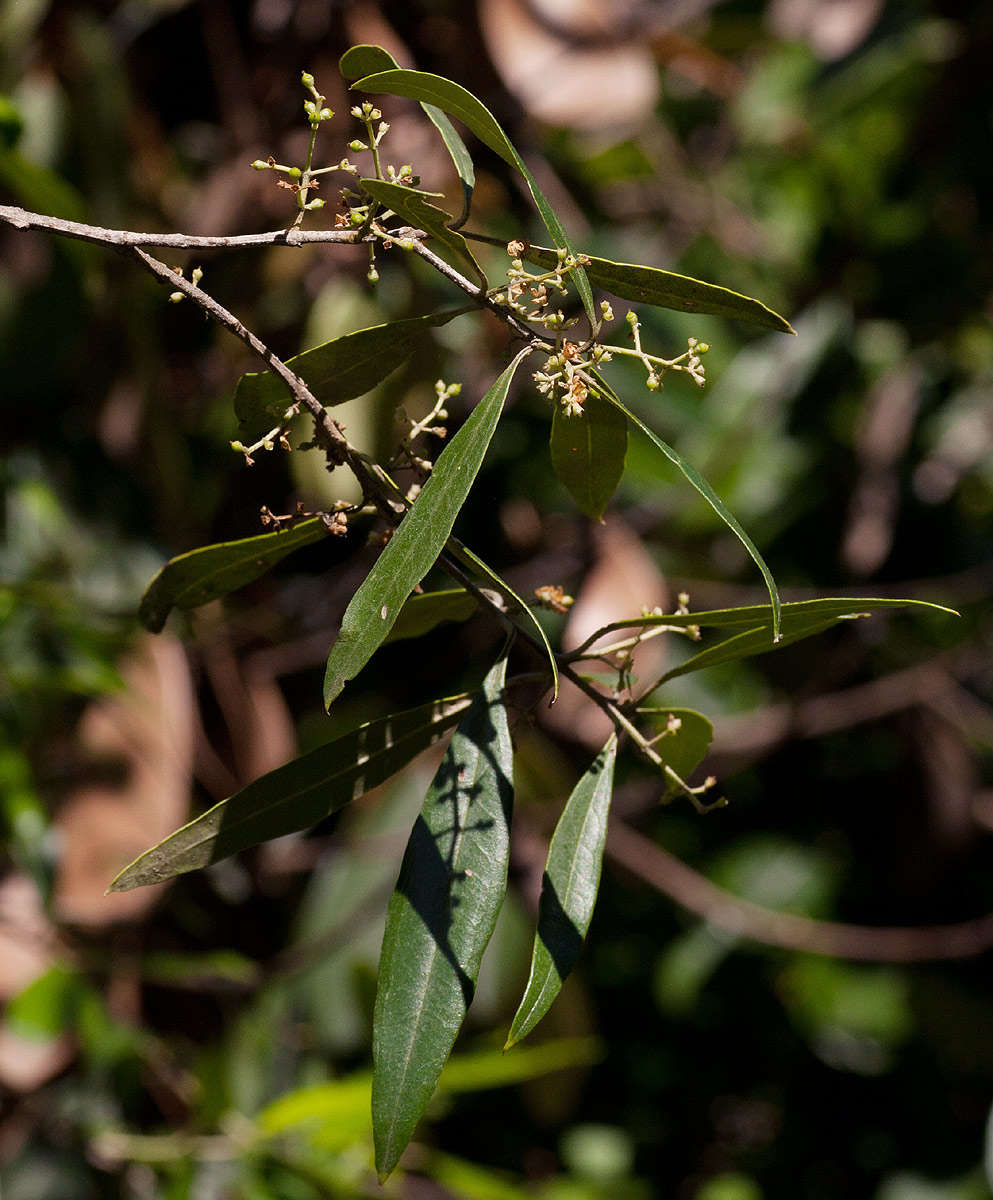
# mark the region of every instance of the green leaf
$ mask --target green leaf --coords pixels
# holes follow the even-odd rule
[[[782,604],[781,610],[784,629],[798,627],[799,623],[828,619],[834,620],[854,617],[874,611],[907,608],[960,616],[956,610],[930,602],[896,598],[852,597],[828,597]],[[639,616],[605,625],[593,636],[595,640],[610,633],[631,628],[646,628],[661,625],[684,629],[692,626],[726,628],[763,625],[771,630],[774,612],[768,604],[696,612]]]
[[[743,632],[693,656],[665,673],[657,680],[656,687],[671,679],[716,665],[784,648],[798,641],[825,631],[840,621],[854,617],[841,617],[825,620],[809,621],[783,632],[778,640],[774,640],[770,625]]]
[[[477,611],[478,603],[474,596],[461,587],[411,596],[404,605],[384,644],[422,636],[440,624],[455,621],[460,622],[468,619]]]
[[[339,60],[339,71],[345,80],[354,80],[374,73],[398,69],[398,64],[391,54],[381,46],[373,44],[358,44],[347,49]]]
[[[627,420],[617,408],[602,397],[591,394],[586,397],[581,415],[567,416],[559,403],[555,405],[550,437],[550,449],[553,468],[558,478],[568,490],[583,513],[594,520],[600,520],[622,476],[627,447]]]
[[[500,576],[471,550],[456,538],[451,537],[445,546],[455,558],[481,575],[508,603],[508,610],[529,622],[545,650],[549,664],[552,681],[552,703],[557,699],[559,687],[559,674],[556,658],[543,628],[532,610],[504,579]]]
[[[462,308],[383,324],[352,332],[310,349],[287,360],[287,365],[302,378],[316,398],[325,406],[333,406],[365,394],[374,388],[411,355],[427,329],[442,326],[470,309]],[[285,386],[277,376],[268,371],[247,373],[238,381],[233,404],[245,435],[254,439],[284,420],[291,401]]]
[[[454,256],[468,266],[476,277],[482,290],[486,290],[488,283],[485,276],[462,235],[449,228],[450,214],[429,202],[427,193],[397,184],[375,179],[364,178],[359,181],[361,186],[375,199],[395,212],[413,226],[424,230],[450,250]]]
[[[435,126],[443,140],[458,174],[463,192],[462,210],[457,220],[450,222],[449,227],[452,231],[462,227],[470,216],[471,203],[475,185],[474,166],[470,155],[463,141],[446,115],[442,110],[431,104],[421,104],[422,109]]]
[[[639,715],[647,716],[649,724],[653,726],[658,739],[652,742],[652,747],[668,767],[672,769],[685,782],[707,754],[713,737],[713,725],[706,716],[691,709],[667,707],[647,707],[637,709]],[[678,790],[678,786],[670,779],[668,785],[669,795]]]
[[[324,704],[329,708],[348,680],[353,679],[388,635],[411,592],[430,569],[445,544],[483,460],[518,365],[530,351],[525,348],[512,361],[473,410],[463,426],[443,450],[421,492],[346,609],[340,631],[329,655],[324,684]]]
[[[603,1057],[602,1045],[596,1038],[556,1038],[536,1046],[523,1047],[512,1056],[488,1049],[460,1053],[449,1058],[436,1087],[439,1094],[469,1092],[516,1085],[553,1072],[595,1063]],[[371,1072],[359,1072],[344,1078],[300,1088],[281,1097],[266,1107],[257,1117],[257,1125],[265,1136],[277,1136],[309,1124],[338,1126],[346,1122],[358,1137],[367,1128],[371,1091]]]
[[[793,334],[794,330],[788,321],[759,301],[726,288],[665,270],[637,264],[619,263],[590,255],[586,271],[593,283],[613,295],[631,301],[679,311],[716,315],[744,321],[766,328]],[[538,246],[529,246],[523,255],[529,262],[547,269],[555,268],[557,261],[555,250]]]
[[[396,69],[381,71],[360,79],[350,86],[375,94],[383,93],[411,98],[435,106],[460,120],[486,145],[510,165],[519,171],[526,181],[540,215],[556,246],[564,248],[572,254],[576,252],[557,215],[542,192],[523,160],[489,110],[472,94],[453,81],[425,72]],[[591,325],[597,321],[591,288],[585,271],[578,267],[572,275]]]
[[[458,220],[450,223],[449,229],[459,229],[468,218],[475,181],[472,160],[461,138],[443,111],[435,106],[421,102],[422,109],[438,130],[449,153],[460,179],[463,191],[463,209]],[[386,50],[379,46],[365,44],[350,48],[340,59],[338,66],[344,79],[353,80],[380,72],[398,69],[398,64]]]
[[[160,632],[173,606],[187,611],[234,591],[264,574],[291,552],[322,539],[329,532],[321,519],[315,517],[300,522],[289,528],[234,541],[206,546],[176,557],[166,563],[150,583],[141,600],[138,616],[145,628],[152,632]]]
[[[508,1035],[505,1050],[524,1038],[545,1015],[575,964],[587,932],[598,893],[616,755],[616,735],[612,735],[601,752],[574,789],[560,817],[551,841],[542,885],[537,928],[528,983]]]
[[[660,438],[632,412],[623,403],[613,390],[596,374],[597,383],[603,388],[608,399],[639,429],[648,437],[677,468],[735,534],[759,568],[769,593],[772,606],[774,635],[778,637],[780,626],[780,614],[781,604],[775,582],[769,569],[754,543],[734,516],[703,476],[674,449]]]
[[[494,928],[506,889],[512,792],[512,752],[504,697],[505,657],[488,673],[483,689],[456,731],[411,833],[395,891],[389,905],[381,958],[374,1021],[372,1106],[376,1167],[381,1180],[390,1174],[409,1141],[437,1083],[472,998],[482,956]]]
[[[55,965],[50,967],[7,1002],[4,1011],[4,1025],[20,1038],[41,1041],[50,1041],[74,1027],[80,1001],[84,988],[83,977],[77,972],[61,965]]]
[[[110,891],[125,891],[198,869],[271,838],[306,829],[389,778],[423,750],[437,741],[470,705],[472,694],[461,694],[366,723],[319,748],[267,774],[170,835],[130,864],[111,884]]]

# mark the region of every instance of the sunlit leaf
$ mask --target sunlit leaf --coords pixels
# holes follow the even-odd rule
[[[314,517],[274,532],[199,548],[171,559],[151,581],[141,600],[138,614],[141,622],[150,632],[160,632],[173,607],[185,610],[196,608],[233,591],[260,577],[291,552],[322,539],[329,532],[320,518]]]
[[[667,707],[647,707],[638,709],[639,716],[647,717],[647,723],[653,727],[652,747],[666,765],[672,769],[685,782],[707,754],[713,737],[713,725],[706,716],[691,709]],[[677,785],[670,779],[668,789],[670,794],[677,790]]]
[[[388,635],[411,592],[430,569],[444,545],[480,467],[503,407],[511,381],[520,361],[529,352],[526,348],[517,355],[473,410],[466,422],[443,450],[421,492],[346,609],[340,631],[329,656],[324,683],[324,704],[329,708],[348,680],[353,679]]]
[[[594,520],[600,520],[622,476],[627,447],[627,420],[621,412],[604,398],[591,394],[585,399],[582,415],[566,416],[561,404],[556,404],[551,427],[550,448],[552,465],[558,478],[568,490],[582,512]]]
[[[411,596],[404,605],[384,644],[419,637],[429,632],[441,623],[467,620],[476,612],[478,605],[476,598],[465,589],[455,588]]]
[[[456,309],[387,323],[351,332],[303,352],[287,360],[287,365],[302,378],[316,398],[325,406],[333,406],[365,394],[377,386],[410,356],[428,329],[442,326],[468,309]],[[246,437],[260,436],[282,421],[291,401],[285,386],[272,372],[254,372],[241,376],[236,389],[233,405]]]
[[[527,183],[539,213],[556,246],[575,254],[575,250],[558,217],[521,157],[489,110],[467,90],[450,80],[425,72],[396,69],[378,72],[358,80],[351,86],[375,94],[382,93],[407,97],[433,105],[460,120],[486,145],[521,173]],[[572,275],[591,324],[597,320],[589,279],[582,269],[577,269]]]
[[[932,602],[895,598],[861,597],[827,597],[818,599],[781,604],[783,628],[796,628],[798,624],[823,619],[843,619],[874,611],[904,609],[935,612],[953,616],[961,615],[955,610]],[[695,626],[723,628],[766,626],[771,630],[774,613],[768,604],[696,612],[650,615],[641,615],[606,625],[594,635],[595,639],[617,631],[633,628],[649,628],[660,625],[683,629]]]
[[[471,693],[427,704],[367,723],[265,775],[178,830],[130,864],[112,883],[110,891],[126,891],[197,869],[272,838],[308,828],[381,783],[442,736],[470,705]]]
[[[542,886],[537,927],[528,982],[521,1002],[512,1022],[505,1049],[526,1037],[546,1013],[577,960],[593,914],[599,885],[616,756],[616,738],[614,734],[573,791],[558,821],[549,850]]]
[[[789,322],[759,301],[735,292],[727,288],[661,269],[636,264],[618,263],[592,255],[585,271],[593,283],[613,295],[631,301],[679,311],[723,316],[786,333],[795,333]],[[525,250],[523,257],[532,263],[547,269],[555,268],[557,261],[555,249],[531,246]]]
[[[521,1048],[512,1056],[490,1049],[458,1053],[448,1060],[437,1084],[436,1094],[471,1092],[519,1084],[556,1071],[593,1064],[603,1056],[603,1045],[595,1038],[560,1038]],[[277,1099],[259,1114],[256,1122],[266,1136],[275,1136],[307,1125],[338,1126],[345,1123],[363,1133],[368,1126],[372,1079],[371,1072],[360,1072],[344,1078],[300,1088]]]
[[[50,967],[19,992],[8,1000],[4,1009],[4,1023],[11,1032],[22,1038],[43,1041],[54,1039],[74,1025],[76,1013],[84,987],[83,977],[76,971],[60,965]]]
[[[483,689],[458,728],[428,793],[408,843],[397,885],[389,906],[381,958],[374,1020],[372,1110],[377,1172],[382,1180],[393,1170],[436,1086],[472,998],[482,956],[493,931],[506,888],[509,853],[509,827],[512,796],[512,753],[504,695],[505,657],[487,675]]]
[[[660,438],[632,412],[627,408],[609,385],[597,376],[597,382],[602,386],[607,397],[635,426],[643,432],[664,455],[676,466],[699,494],[707,501],[715,512],[736,535],[760,570],[770,596],[773,612],[773,628],[775,637],[779,633],[781,605],[776,584],[768,567],[751,538],[704,477],[675,450]]]
[[[395,212],[412,226],[424,230],[446,247],[471,270],[482,289],[488,287],[486,278],[464,238],[461,234],[449,228],[451,215],[430,202],[428,194],[399,184],[365,178],[360,180],[361,186],[375,199]]]

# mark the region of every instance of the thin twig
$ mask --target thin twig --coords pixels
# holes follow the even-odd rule
[[[41,230],[97,244],[118,247],[141,246],[180,249],[196,249],[207,248],[230,249],[276,245],[297,245],[335,243],[354,244],[361,240],[357,230],[302,230],[291,227],[264,233],[226,236],[207,236],[176,233],[170,234],[109,229],[32,212],[19,207],[0,205],[0,220],[19,230]]]
[[[645,836],[618,821],[609,828],[605,852],[614,861],[697,916],[734,935],[784,949],[862,961],[900,963],[955,960],[974,957],[993,948],[993,914],[953,924],[906,927],[877,927],[822,921],[771,910],[727,892]]]

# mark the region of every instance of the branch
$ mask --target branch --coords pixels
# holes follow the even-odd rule
[[[220,248],[225,249],[274,245],[298,245],[335,243],[354,244],[361,239],[357,230],[302,230],[293,227],[264,233],[228,236],[209,236],[139,232],[109,229],[28,211],[19,207],[0,205],[0,220],[19,230],[41,230],[84,241],[121,248],[143,246],[180,249]]]
[[[648,838],[620,822],[614,822],[608,832],[606,851],[612,860],[699,917],[739,937],[790,950],[861,961],[899,963],[958,960],[973,957],[993,948],[993,914],[953,924],[910,927],[876,927],[821,921],[771,910],[727,892]]]

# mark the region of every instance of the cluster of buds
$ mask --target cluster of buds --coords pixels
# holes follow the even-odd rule
[[[311,99],[305,101],[303,107],[311,127],[316,130],[323,121],[332,119],[334,115],[333,110],[325,106],[325,96],[319,93],[316,88],[314,76],[308,72],[303,72],[301,76],[301,82],[304,87],[311,95]]]
[[[302,220],[304,213],[321,209],[326,205],[323,198],[308,198],[320,187],[319,176],[336,171],[355,176],[361,174],[360,168],[344,156],[334,165],[313,167],[313,157],[317,134],[322,123],[333,118],[334,111],[325,105],[325,98],[316,88],[314,76],[304,71],[301,81],[309,96],[304,102],[304,111],[311,129],[311,134],[305,166],[278,163],[273,156],[254,160],[251,165],[257,171],[273,171],[278,175],[277,186],[290,191],[296,198],[298,213],[295,224]],[[352,139],[348,148],[354,152],[368,152],[372,153],[375,177],[406,186],[415,186],[420,182],[409,163],[398,168],[388,165],[383,170],[379,158],[379,145],[391,126],[383,120],[381,110],[369,102],[352,107],[350,114],[365,125],[365,137]],[[367,197],[343,188],[340,192],[340,210],[335,217],[335,228],[358,228],[367,224],[372,208]],[[375,268],[370,270],[371,280]]]
[[[611,361],[611,352],[597,342],[584,353],[576,343],[564,339],[559,349],[547,358],[542,369],[532,375],[539,393],[560,404],[564,415],[570,417],[583,415],[585,402],[591,391],[596,391],[588,371]]]
[[[679,371],[689,375],[698,386],[703,386],[706,381],[704,367],[701,356],[709,351],[709,344],[699,341],[695,336],[687,339],[687,349],[682,355],[670,360],[647,354],[642,348],[640,336],[641,326],[637,316],[632,310],[626,314],[626,319],[634,345],[634,351],[617,351],[639,358],[645,366],[647,373],[646,385],[650,391],[658,391],[662,386],[662,377],[667,370]]]
[[[394,465],[403,464],[413,468],[422,480],[433,470],[433,462],[416,452],[413,447],[414,441],[424,433],[443,439],[447,437],[447,428],[443,423],[449,415],[446,405],[449,399],[461,394],[461,383],[446,384],[441,378],[434,384],[435,402],[428,414],[418,421],[413,420],[401,411],[399,415],[409,423],[409,429],[400,446],[400,458]],[[408,500],[415,498],[408,493]]]
[[[185,298],[185,294],[181,291],[174,291],[168,295],[168,301],[172,303],[179,303]],[[203,275],[203,270],[199,267],[195,267],[191,274],[191,281],[195,287],[200,281]],[[173,268],[173,272],[180,277],[183,275],[183,269],[180,265]]]
[[[584,256],[572,256],[564,249],[557,249],[557,264],[553,270],[539,273],[530,272],[524,266],[522,257],[526,250],[526,244],[518,239],[507,244],[507,252],[512,260],[507,272],[508,283],[490,293],[496,302],[508,308],[524,320],[538,324],[550,330],[562,330],[576,322],[565,317],[561,309],[548,310],[551,294],[563,297],[569,293],[564,277],[589,260]]]

